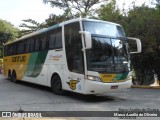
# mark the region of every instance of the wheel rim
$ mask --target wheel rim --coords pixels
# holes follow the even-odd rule
[[[54,90],[58,91],[62,91],[62,86],[60,80],[56,80],[54,86],[56,89]]]
[[[16,74],[14,72],[12,76],[12,81],[16,83],[17,82],[16,78]]]
[[[8,72],[8,80],[11,80],[11,74],[12,73]]]
[[[59,95],[63,94],[62,85],[61,80],[59,76],[54,76],[52,79],[52,87],[51,85],[52,90],[55,94]]]

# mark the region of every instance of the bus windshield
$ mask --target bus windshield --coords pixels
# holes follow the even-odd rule
[[[99,22],[83,21],[84,30],[90,32],[91,34],[95,34],[108,36],[112,37],[121,38],[121,37],[123,38],[125,37],[125,33],[122,27],[111,23]]]
[[[125,34],[122,28],[122,27],[112,24],[105,23],[89,22],[84,22],[84,30],[92,33],[92,49],[87,50],[87,69],[90,71],[95,71],[101,73],[117,73],[128,72],[130,71],[129,56],[128,51],[128,47],[127,43],[125,39]]]

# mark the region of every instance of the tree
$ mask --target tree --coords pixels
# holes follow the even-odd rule
[[[0,44],[1,46],[3,42],[4,43],[8,41],[9,40],[13,40],[19,36],[19,30],[16,28],[10,23],[4,20],[0,19]]]
[[[151,74],[156,73],[160,80],[160,70],[159,72],[160,65],[158,60],[160,60],[159,52],[160,34],[159,36],[160,26],[160,16],[158,10],[155,8],[150,8],[147,6],[144,5],[140,7],[135,7],[131,10],[129,11],[127,20],[128,26],[128,32],[129,36],[135,36],[140,38],[142,43],[142,53],[139,55],[133,56],[133,58],[132,62],[135,68],[139,74]],[[140,64],[137,64],[138,63]]]
[[[69,17],[65,15],[65,12],[63,15],[59,15],[51,14],[50,13],[49,18],[46,19],[45,22],[41,23],[39,23],[35,20],[32,19],[22,20],[26,23],[22,23],[19,27],[26,28],[22,30],[21,31],[22,36],[33,32],[35,31],[39,31],[38,30],[52,26],[62,22],[66,20],[67,20],[71,19]]]
[[[51,14],[49,15],[49,19],[48,17],[45,21],[47,27],[49,27],[53,25],[55,25],[62,22],[70,19],[71,18],[66,15],[65,16],[65,12],[63,15],[59,15]]]
[[[0,57],[2,57],[2,49],[3,43],[6,43],[7,41],[11,41],[19,37],[19,30],[16,28],[10,23],[4,20],[0,19]]]
[[[119,17],[123,16],[120,14],[120,11],[116,5],[116,0],[113,0],[107,4],[101,5],[101,7],[96,11],[98,14],[98,18],[106,21],[119,22]]]
[[[21,31],[22,36],[33,32],[44,28],[47,27],[45,23],[39,23],[36,21],[32,19],[28,19],[24,20],[21,20],[25,22],[26,23],[23,23],[18,27],[27,28]]]
[[[91,15],[89,14],[94,14],[95,10],[96,9],[93,9],[94,6],[101,3],[101,4],[108,1],[109,0],[44,0],[42,1],[46,4],[50,3],[51,7],[57,7],[65,11],[63,12],[69,17],[74,18],[78,16],[78,17],[82,16],[80,17],[85,17]]]
[[[114,22],[122,25],[125,29],[127,32],[128,27],[126,23],[126,21],[127,17],[125,13],[121,13],[124,11],[121,11],[118,7],[116,3],[116,0],[113,0],[105,4],[100,6],[100,8],[96,10],[97,15],[98,13],[98,18],[96,19],[100,19],[102,20]]]

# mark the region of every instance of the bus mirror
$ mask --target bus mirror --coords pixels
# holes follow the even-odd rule
[[[85,39],[84,42],[85,40],[85,49],[91,49],[92,47],[92,42],[91,33],[86,31],[80,31],[79,33],[83,34]]]
[[[127,37],[128,40],[133,40],[128,42],[130,43],[129,45],[131,52],[130,50],[130,54],[139,53],[141,53],[142,49],[141,41],[137,38]],[[133,47],[136,47],[136,50],[134,51],[133,52],[131,48]],[[136,44],[135,44],[131,41],[135,41]]]

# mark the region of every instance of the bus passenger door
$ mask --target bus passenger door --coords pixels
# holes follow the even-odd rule
[[[68,89],[76,92],[80,92],[81,93],[83,89],[82,86],[83,88],[84,72],[84,61],[82,49],[82,45],[81,34],[79,33],[80,29],[80,24],[79,22],[75,22],[73,23],[72,23],[65,25],[64,29],[65,33],[65,45],[66,55],[67,67],[66,72],[63,73],[67,75],[63,75],[66,76],[67,76],[66,81],[68,85]]]

